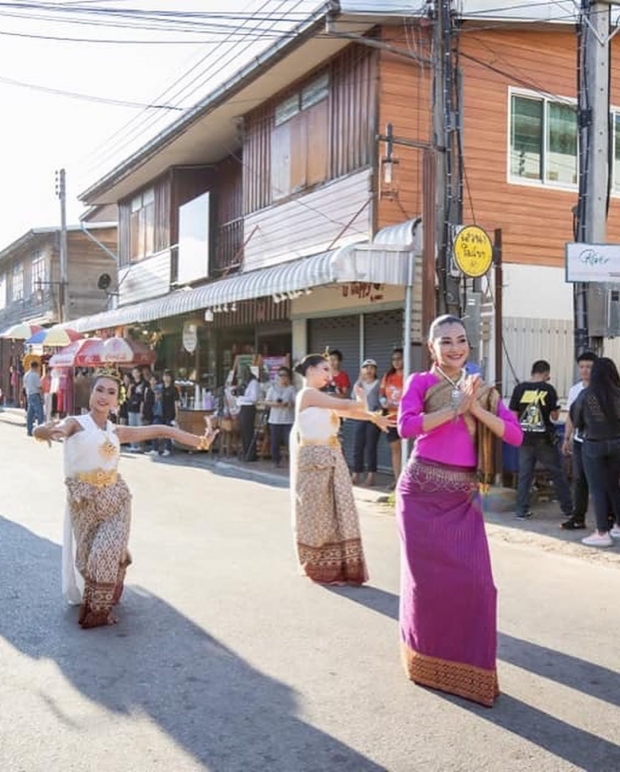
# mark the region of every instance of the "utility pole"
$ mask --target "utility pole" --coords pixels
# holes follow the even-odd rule
[[[581,0],[581,13],[578,34],[578,79],[579,181],[579,194],[576,216],[575,241],[591,244],[601,244],[606,242],[606,226],[609,190],[610,116],[609,103],[611,4],[610,0]],[[576,356],[587,348],[602,351],[602,338],[607,334],[609,286],[601,284],[574,284],[574,327]]]
[[[460,314],[459,278],[452,276],[452,248],[453,226],[462,223],[462,184],[459,159],[458,137],[460,130],[459,92],[458,74],[454,54],[454,37],[452,11],[452,0],[436,0],[433,36],[434,49],[433,84],[433,143],[435,151],[435,177],[436,241],[439,283],[438,310],[442,313]]]
[[[59,251],[60,255],[59,307],[61,323],[68,320],[68,269],[67,265],[68,261],[67,234],[66,211],[66,180],[65,169],[63,168],[56,172],[56,194],[60,201],[60,218],[61,222]]]

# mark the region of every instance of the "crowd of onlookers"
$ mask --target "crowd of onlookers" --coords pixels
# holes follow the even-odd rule
[[[516,517],[525,520],[532,516],[530,505],[532,485],[537,468],[545,469],[552,481],[554,493],[564,517],[560,527],[566,530],[585,529],[589,497],[592,496],[596,527],[593,533],[581,540],[585,545],[599,547],[611,546],[620,536],[620,376],[613,360],[585,351],[576,358],[580,379],[570,390],[567,404],[568,414],[563,425],[565,435],[562,440],[555,424],[559,417],[560,407],[556,390],[550,383],[550,364],[544,360],[533,362],[530,378],[514,388],[509,407],[519,417],[524,440],[519,450],[519,469]],[[571,488],[561,456],[570,457]]]

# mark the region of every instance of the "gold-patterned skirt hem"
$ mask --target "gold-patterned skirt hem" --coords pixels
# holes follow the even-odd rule
[[[403,663],[409,679],[422,686],[429,687],[473,701],[486,707],[493,707],[495,701],[500,694],[496,669],[489,670],[475,666],[420,654],[403,643],[401,649]]]
[[[369,580],[362,546],[361,539],[351,539],[342,542],[327,544],[318,547],[297,543],[297,551],[301,569],[304,574],[313,581],[322,584],[343,583],[359,585]]]

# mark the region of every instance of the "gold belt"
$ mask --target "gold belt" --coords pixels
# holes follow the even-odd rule
[[[87,483],[99,488],[108,487],[114,485],[117,481],[117,474],[116,470],[111,470],[98,469],[79,473],[74,477],[81,482]]]
[[[302,438],[300,442],[300,447],[309,446],[321,446],[340,447],[340,442],[336,435],[330,435],[328,438],[324,439],[317,440]]]

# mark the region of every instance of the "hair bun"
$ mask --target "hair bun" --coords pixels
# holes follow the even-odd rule
[[[304,366],[303,361],[298,363],[297,364],[294,368],[294,372],[298,374],[303,375],[305,370]]]

